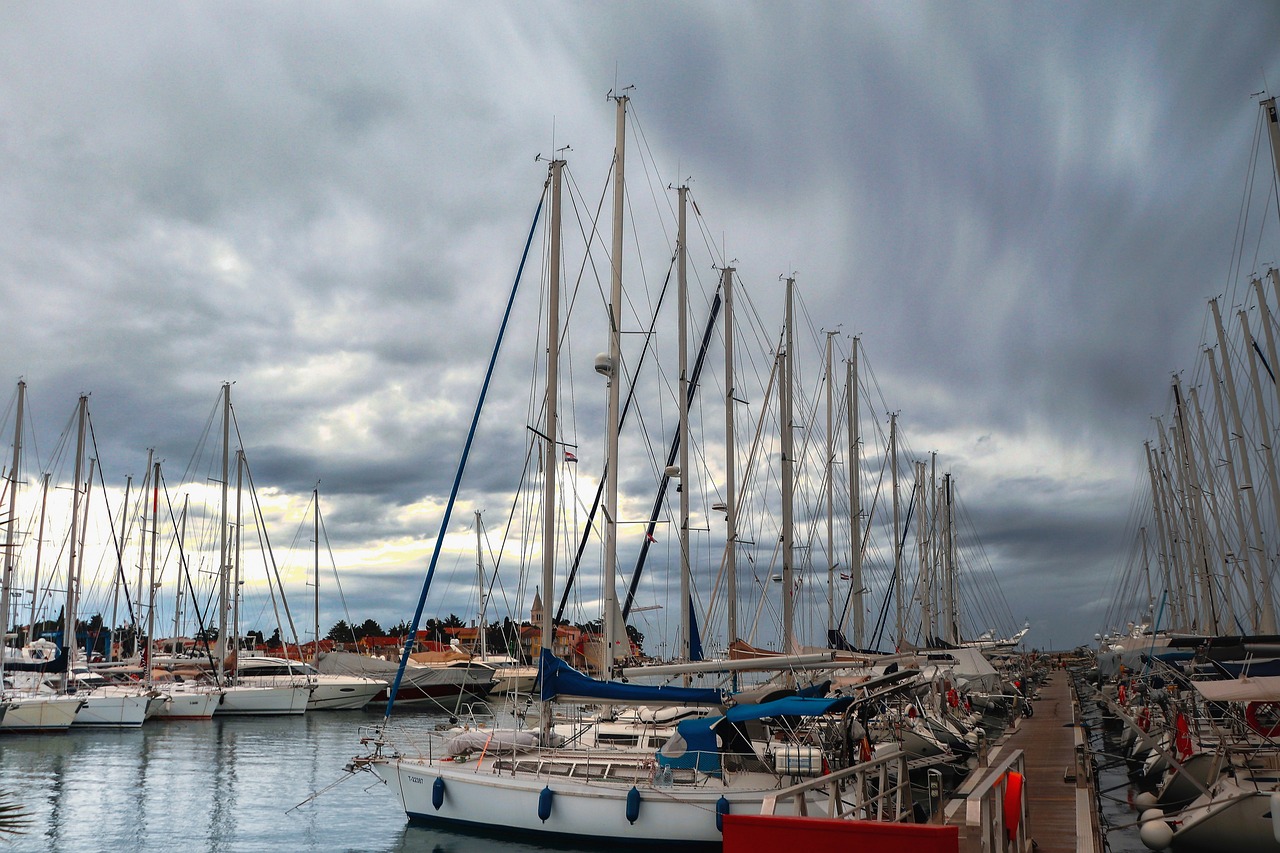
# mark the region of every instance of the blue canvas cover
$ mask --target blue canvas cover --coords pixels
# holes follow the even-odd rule
[[[544,649],[541,654],[539,670],[540,698],[544,701],[565,700],[570,699],[588,701],[602,700],[635,705],[696,705],[719,706],[724,704],[724,698],[718,689],[644,685],[598,680],[585,675]]]

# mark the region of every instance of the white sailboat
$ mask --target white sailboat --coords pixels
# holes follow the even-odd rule
[[[823,750],[786,736],[787,726],[770,727],[769,719],[809,719],[848,707],[853,699],[787,699],[684,720],[658,753],[607,746],[588,748],[559,743],[552,730],[551,700],[581,701],[612,705],[716,705],[723,701],[718,691],[599,682],[581,675],[553,656],[554,632],[551,607],[544,609],[541,630],[541,747],[496,731],[482,743],[468,732],[469,751],[450,750],[448,742],[431,738],[410,744],[392,743],[385,728],[367,742],[374,751],[354,763],[372,770],[394,790],[410,820],[512,831],[522,835],[559,836],[595,842],[719,843],[721,817],[728,812],[759,813],[764,800],[795,778],[823,772]],[[614,586],[618,495],[618,389],[621,383],[620,329],[624,135],[627,96],[615,96],[617,111],[609,354],[598,357],[595,368],[609,379],[604,500],[604,627],[606,668],[627,650],[616,638],[622,635]],[[542,588],[549,596],[555,582],[555,493],[562,446],[557,442],[557,383],[559,352],[560,204],[562,160],[552,160],[548,182],[551,206],[547,351],[543,438]],[[765,738],[753,740],[743,734],[744,725],[764,727]],[[825,814],[825,804],[811,802],[809,814]],[[678,242],[683,253],[683,226]]]
[[[42,694],[33,689],[19,689],[14,681],[14,668],[7,645],[9,608],[0,606],[0,704],[6,708],[0,723],[0,733],[62,731],[69,729],[83,704],[83,698]],[[0,577],[0,601],[9,602],[16,554],[16,537],[17,524],[16,505],[20,470],[25,393],[25,382],[18,381],[14,451],[8,486],[9,510],[6,527],[3,573]],[[67,663],[65,653],[59,656],[58,665],[65,669]],[[49,662],[42,662],[34,667],[38,672],[46,669]]]

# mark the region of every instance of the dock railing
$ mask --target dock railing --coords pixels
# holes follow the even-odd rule
[[[1022,853],[1030,849],[1028,830],[1028,801],[1025,788],[1025,765],[1023,749],[1017,749],[988,769],[986,777],[966,797],[966,825],[977,828],[981,842],[982,853],[1004,853],[1011,851]],[[1019,801],[1014,821],[1007,820],[1006,802],[1015,787]],[[1019,774],[1016,784],[1011,773]]]
[[[904,821],[912,818],[912,799],[906,754],[899,746],[867,761],[780,790],[762,800],[761,815],[774,815],[779,804],[794,801],[794,815],[808,816],[809,793],[825,788],[827,793],[827,809],[825,817],[846,820]]]

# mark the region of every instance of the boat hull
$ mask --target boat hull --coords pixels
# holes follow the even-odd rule
[[[297,715],[305,713],[310,692],[307,687],[251,687],[238,685],[224,689],[214,713],[219,716],[228,715],[257,715],[264,716]]]
[[[77,697],[45,696],[35,697],[10,697],[6,699],[9,706],[0,722],[0,732],[10,733],[67,731],[73,723],[84,700]]]
[[[408,759],[373,761],[372,769],[398,793],[408,819],[419,823],[453,825],[481,831],[498,827],[525,837],[529,835],[633,843],[691,844],[719,847],[722,833],[717,825],[717,805],[723,796],[730,813],[759,813],[764,797],[775,793],[776,788],[746,791],[715,785],[680,790],[677,796],[670,789],[652,788],[646,781],[633,785],[624,782],[590,783],[530,775],[513,776],[476,769],[476,765]],[[443,791],[438,808],[435,802],[436,779],[442,779]],[[631,813],[629,797],[636,802]]]
[[[141,726],[146,718],[151,695],[144,693],[111,693],[103,694],[93,693],[84,697],[84,705],[76,715],[73,723],[73,727],[128,728]]]

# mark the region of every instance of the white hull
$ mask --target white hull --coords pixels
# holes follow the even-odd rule
[[[1213,799],[1203,796],[1197,799],[1182,815],[1181,824],[1174,833],[1170,846],[1175,853],[1235,853],[1239,851],[1258,853],[1280,851],[1280,843],[1277,839],[1272,818],[1272,791],[1266,790],[1244,789],[1225,779],[1213,787]]]
[[[413,821],[459,825],[480,829],[509,831],[525,837],[530,834],[629,842],[701,842],[720,845],[721,832],[717,825],[717,805],[723,796],[731,813],[759,815],[763,798],[776,792],[777,786],[752,790],[723,786],[714,781],[706,785],[656,789],[647,781],[578,781],[530,774],[514,776],[493,772],[486,766],[403,758],[373,761],[372,769],[398,793],[407,816]],[[639,802],[634,823],[627,820],[628,797],[633,787],[638,791]],[[553,792],[546,821],[539,818],[539,807],[547,787]],[[443,795],[438,809],[432,799],[438,778],[443,780]],[[819,803],[810,802],[810,814],[824,814]]]
[[[95,691],[83,696],[84,704],[75,717],[73,725],[78,728],[83,727],[137,727],[142,725],[146,718],[150,697],[148,693],[115,691],[107,692]]]
[[[320,675],[313,685],[307,708],[309,711],[318,710],[358,710],[369,704],[378,693],[386,687],[386,682],[355,676]]]
[[[387,684],[380,680],[354,676],[321,674],[308,676],[241,676],[240,681],[246,685],[260,687],[273,687],[288,686],[306,688],[310,693],[307,705],[307,711],[324,710],[358,710],[369,704],[378,693],[386,688]]]
[[[221,699],[215,710],[215,715],[297,715],[305,713],[310,693],[308,687],[281,686],[277,687],[237,685],[223,688]]]
[[[159,684],[156,688],[165,695],[166,700],[162,708],[155,713],[155,718],[161,720],[184,720],[211,719],[221,697],[221,691],[215,688],[189,688],[184,685]]]
[[[74,721],[83,701],[80,697],[68,696],[29,696],[25,697],[8,697],[5,701],[11,704],[0,721],[0,732],[10,733],[21,732],[67,731]]]

